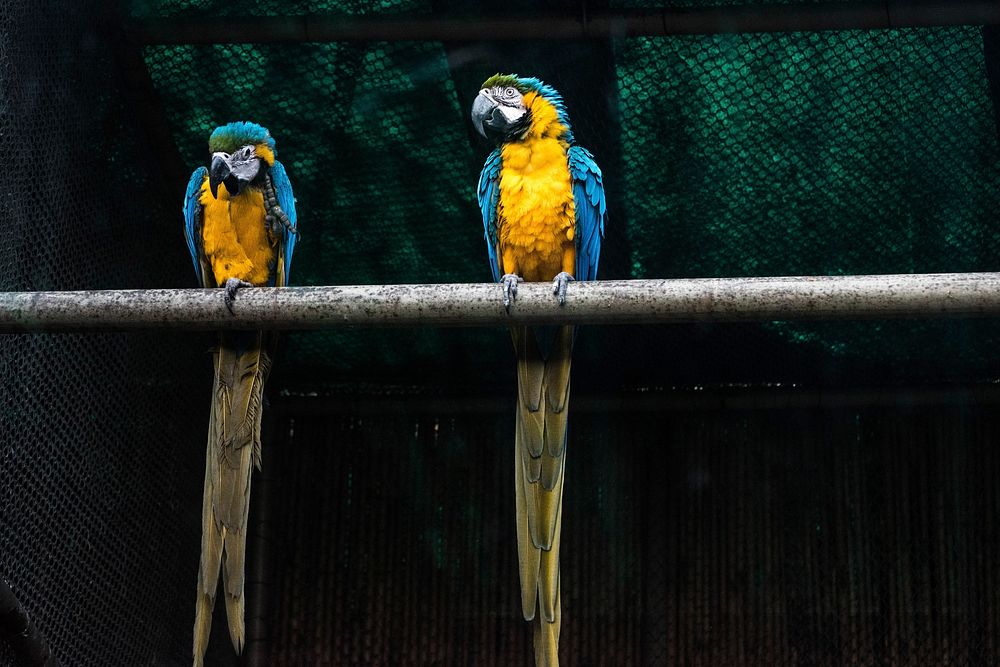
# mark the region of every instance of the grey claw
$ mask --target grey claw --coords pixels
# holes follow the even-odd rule
[[[503,285],[503,306],[509,311],[510,306],[516,297],[517,291],[517,284],[524,281],[523,279],[515,274],[506,274],[502,277],[501,281]]]
[[[575,280],[573,276],[566,272],[561,272],[553,279],[553,292],[556,296],[560,305],[564,305],[566,300],[567,284]]]
[[[226,306],[230,313],[234,313],[233,308],[233,303],[235,300],[238,289],[244,287],[253,287],[252,283],[247,282],[236,278],[229,278],[224,285],[224,301]]]

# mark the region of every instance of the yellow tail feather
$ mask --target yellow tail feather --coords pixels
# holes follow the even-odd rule
[[[194,631],[193,655],[195,667],[202,665],[210,634],[215,598],[221,573],[230,636],[234,649],[240,654],[245,643],[245,610],[244,591],[247,530],[252,468],[260,465],[260,429],[263,385],[270,368],[270,358],[265,348],[262,332],[240,332],[224,336],[215,354],[215,381],[209,426],[202,522],[202,552],[200,562]]]
[[[534,331],[525,327],[514,327],[512,333],[518,367],[518,403],[515,432],[515,497],[522,610],[525,620],[533,622],[536,665],[558,666],[558,643],[561,618],[559,559],[563,490],[573,327],[561,327],[556,331],[547,356],[543,355]]]

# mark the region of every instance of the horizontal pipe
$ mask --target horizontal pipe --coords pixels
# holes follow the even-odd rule
[[[790,319],[844,319],[1000,316],[1000,273],[935,274],[604,281],[570,283],[565,305],[558,305],[549,283],[522,283],[509,313],[502,304],[499,283],[249,288],[240,289],[231,314],[225,306],[221,289],[170,289],[0,293],[0,333],[156,329],[208,330],[227,329],[318,329],[351,326],[404,327],[444,327],[561,324],[633,324]]]
[[[671,8],[623,11],[611,13],[446,18],[434,15],[400,16],[310,16],[159,18],[136,20],[129,25],[130,38],[141,44],[289,43],[347,41],[462,41],[538,39],[605,39],[618,37],[704,34],[907,28],[1000,23],[1000,3],[995,0],[938,0],[930,2],[907,0],[883,0],[866,2],[834,2],[823,4]]]

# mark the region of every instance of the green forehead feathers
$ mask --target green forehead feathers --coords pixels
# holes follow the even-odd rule
[[[530,88],[524,84],[520,78],[515,75],[501,74],[497,73],[490,77],[482,84],[481,88],[486,89],[499,86],[504,87],[512,86],[522,94],[530,93]]]
[[[209,139],[209,152],[222,152],[231,153],[245,145],[266,144],[271,150],[275,152],[275,142],[266,128],[251,122],[234,122],[219,127],[214,130]]]

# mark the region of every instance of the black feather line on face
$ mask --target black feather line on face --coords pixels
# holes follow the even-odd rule
[[[525,113],[512,124],[508,129],[504,139],[506,141],[519,141],[524,139],[532,124],[532,112],[528,108]]]

